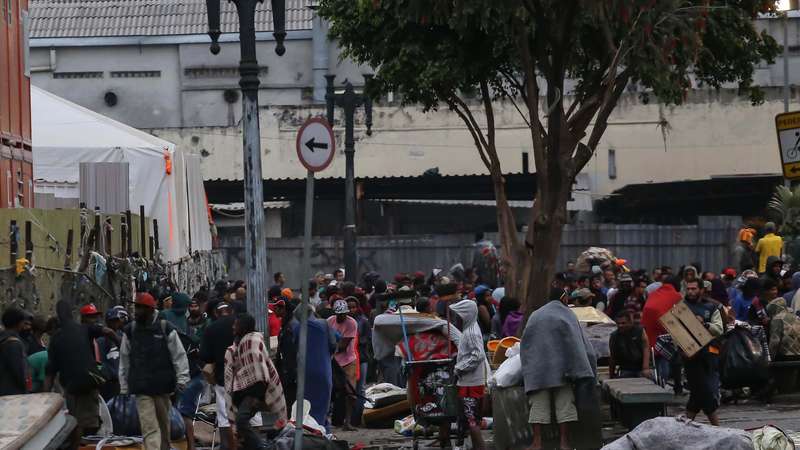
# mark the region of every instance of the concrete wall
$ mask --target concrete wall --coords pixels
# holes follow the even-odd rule
[[[779,89],[767,89],[768,101],[753,107],[748,100],[736,96],[735,91],[694,91],[683,106],[664,107],[654,103],[643,104],[635,93],[624,96],[609,120],[609,126],[595,156],[583,171],[590,176],[593,196],[606,195],[628,184],[709,178],[715,176],[781,173],[773,117],[784,110]],[[425,113],[415,107],[386,104],[374,108],[373,136],[366,136],[362,115],[357,119],[356,176],[415,176],[434,166],[443,174],[486,173],[469,133],[456,115],[446,109]],[[265,178],[301,178],[306,174],[296,157],[295,134],[305,118],[325,113],[321,107],[285,106],[264,106],[261,114],[263,174]],[[150,129],[153,134],[176,143],[187,151],[201,153],[204,179],[242,179],[241,135],[237,128],[225,127],[204,127],[176,129]],[[497,103],[498,151],[504,172],[521,172],[523,153],[529,153],[530,169],[535,170],[529,133],[521,117],[509,103]],[[331,166],[317,176],[324,177],[344,176],[343,136],[338,114],[336,132],[338,149]],[[609,148],[615,152],[616,178],[609,173]],[[800,100],[795,96],[792,104],[797,105]]]

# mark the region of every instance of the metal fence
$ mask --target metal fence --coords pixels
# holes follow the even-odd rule
[[[647,225],[586,224],[565,226],[557,267],[564,267],[569,259],[573,259],[590,246],[610,248],[617,256],[627,259],[631,267],[651,269],[657,265],[670,265],[675,267],[692,262],[699,262],[704,269],[718,271],[731,263],[731,250],[741,219],[725,217],[701,218],[698,225],[673,226]],[[460,262],[469,267],[472,256],[473,234],[442,234],[438,235],[375,236],[361,236],[358,240],[359,272],[375,271],[388,278],[399,272],[422,270],[428,273],[433,268],[448,268]],[[301,272],[302,238],[267,239],[269,272],[281,271],[285,274],[291,287],[300,289],[299,281],[304,277]],[[343,265],[342,241],[334,237],[314,237],[311,258],[312,270],[329,273]],[[223,252],[230,277],[244,278],[244,242],[240,230],[226,229],[221,233],[220,247]],[[486,236],[497,242],[497,235]]]

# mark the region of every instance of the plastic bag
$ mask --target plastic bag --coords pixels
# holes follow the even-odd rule
[[[408,437],[412,437],[414,430],[417,426],[412,414],[400,420],[395,420],[394,425],[394,431],[398,434]]]
[[[107,402],[107,406],[113,423],[113,431],[115,435],[122,436],[142,436],[135,396],[131,395],[118,395]],[[185,424],[182,417],[177,409],[173,406],[170,410],[170,439],[174,441],[179,440],[185,437]]]
[[[517,342],[512,346],[505,351],[505,355],[507,359],[516,356],[520,354],[520,342]]]
[[[763,386],[769,379],[768,361],[759,342],[747,329],[736,328],[727,336],[720,355],[720,380],[723,388],[732,389],[753,386]]]
[[[768,425],[753,431],[752,436],[753,443],[755,450],[794,450],[795,446],[791,439],[781,430],[776,427]]]
[[[518,354],[505,360],[495,372],[492,376],[497,387],[510,387],[518,385],[522,383],[522,377],[521,358],[519,354]]]

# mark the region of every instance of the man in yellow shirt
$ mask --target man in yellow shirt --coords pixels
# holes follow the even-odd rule
[[[776,227],[773,222],[767,222],[765,225],[765,236],[760,239],[757,244],[755,249],[759,256],[759,260],[758,273],[764,273],[766,270],[767,259],[772,256],[780,258],[782,253],[783,241],[781,237],[775,235]]]

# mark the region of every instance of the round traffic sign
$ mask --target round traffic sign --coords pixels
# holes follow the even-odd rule
[[[301,127],[298,132],[296,142],[297,154],[302,164],[309,170],[313,172],[321,171],[328,167],[333,158],[335,150],[335,141],[332,129],[325,118],[315,117],[307,120]]]

